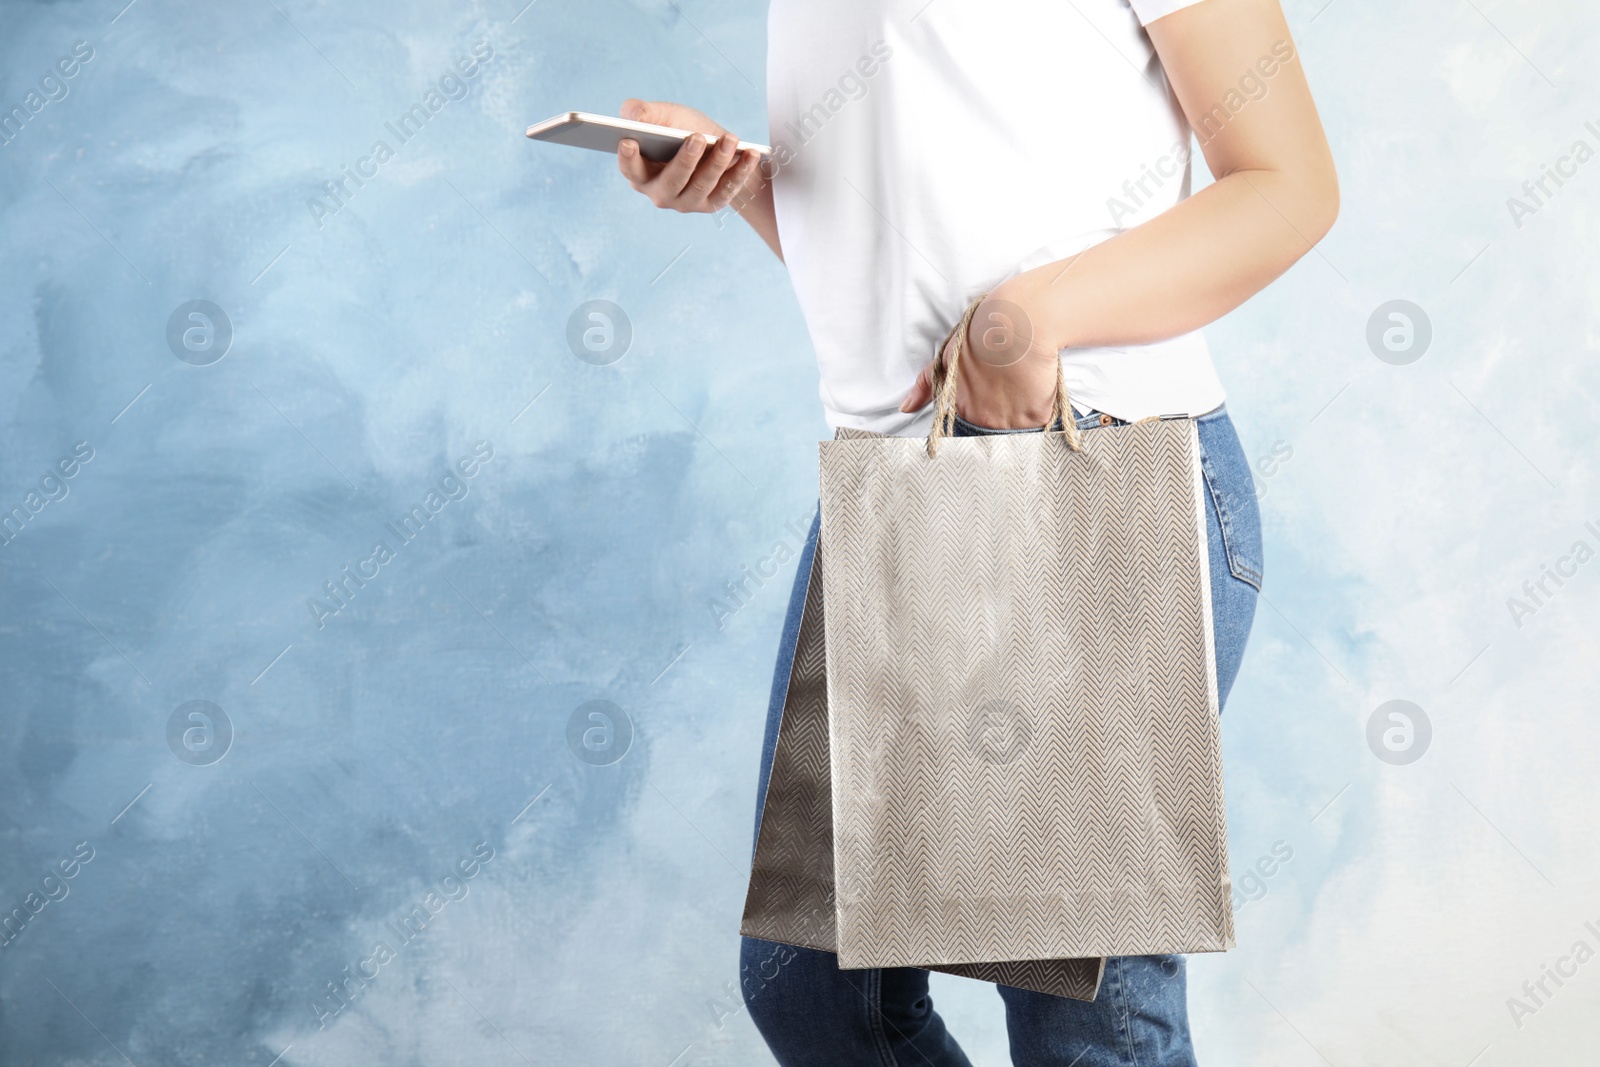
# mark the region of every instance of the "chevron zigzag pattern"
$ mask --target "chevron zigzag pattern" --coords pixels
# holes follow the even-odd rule
[[[832,788],[826,677],[826,651],[823,637],[822,554],[817,552],[809,580],[795,655],[783,709],[741,929],[743,935],[836,953],[836,902],[833,880]],[[1103,974],[1104,957],[1081,959],[1023,961],[935,966],[931,969],[1063,997],[1093,1001]]]

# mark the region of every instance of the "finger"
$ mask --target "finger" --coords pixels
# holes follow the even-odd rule
[[[911,413],[919,410],[928,404],[932,397],[931,378],[931,363],[920,371],[910,391],[902,402],[900,409],[903,413]]]
[[[738,149],[738,138],[726,133],[719,137],[717,142],[704,157],[684,190],[684,196],[691,201],[690,206],[701,206],[710,199],[733,163]]]
[[[703,134],[695,133],[686,139],[674,155],[647,184],[647,190],[655,202],[662,206],[675,205],[675,201],[681,196],[685,187],[693,176],[698,165],[705,152],[707,142]]]
[[[709,204],[713,210],[719,210],[743,195],[759,164],[760,154],[754,150],[745,150],[709,199]]]
[[[741,200],[746,199],[761,188],[762,176],[761,168],[763,160],[759,151],[752,149],[745,152],[745,158],[740,167],[738,184],[734,191]]]
[[[618,143],[618,164],[620,172],[637,188],[650,180],[652,164],[642,156],[637,142],[631,139],[625,139]]]
[[[652,111],[651,105],[637,98],[628,98],[623,102],[619,111],[620,117],[633,121],[644,122],[654,121],[649,117]]]

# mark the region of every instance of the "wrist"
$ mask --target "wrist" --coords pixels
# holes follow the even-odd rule
[[[1040,327],[1047,327],[1034,280],[1025,275],[1018,275],[998,285],[987,294],[974,310],[964,341],[966,351],[974,360],[995,368],[1013,367],[1055,352],[1050,335]]]
[[[1030,338],[1030,347],[1034,353],[1056,355],[1061,349],[1072,347],[1075,343],[1063,305],[1063,286],[1057,282],[1064,272],[1071,269],[1071,259],[1064,271],[1062,263],[1054,263],[1017,275],[996,287],[990,297],[1002,299],[1022,311]]]

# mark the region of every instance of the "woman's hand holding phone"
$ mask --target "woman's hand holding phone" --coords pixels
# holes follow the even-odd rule
[[[676,103],[630,99],[622,103],[621,118],[694,131],[698,136],[688,138],[669,162],[659,164],[643,158],[636,141],[625,139],[618,146],[618,168],[635,190],[647,196],[655,206],[687,213],[715,213],[730,204],[782,260],[770,183],[760,169],[760,153],[736,150],[740,139],[697,110]],[[708,137],[719,138],[708,151]]]
[[[655,206],[687,213],[709,213],[719,211],[737,197],[757,174],[760,157],[756,151],[737,151],[738,138],[699,111],[676,103],[625,100],[620,116],[630,120],[694,131],[697,135],[686,140],[671,161],[659,164],[643,158],[636,141],[625,139],[618,146],[619,168],[635,190],[647,196]],[[707,149],[710,137],[717,137],[717,143]]]

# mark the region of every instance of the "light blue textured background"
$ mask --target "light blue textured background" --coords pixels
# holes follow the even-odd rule
[[[762,717],[791,565],[719,626],[708,604],[809,517],[821,420],[809,343],[780,263],[741,225],[653,212],[599,155],[525,143],[525,124],[568,108],[613,112],[626,95],[691,102],[752,139],[764,138],[764,7],[721,0],[494,3],[103,0],[0,8],[0,107],[11,109],[81,40],[95,56],[0,152],[0,509],[12,509],[81,440],[95,455],[0,551],[0,914],[21,906],[81,840],[95,855],[0,953],[0,1064],[748,1064],[768,1061],[733,987]],[[1600,562],[1588,562],[1518,627],[1506,602],[1597,525],[1600,161],[1589,162],[1518,228],[1505,202],[1600,121],[1600,11],[1577,3],[1482,0],[1376,8],[1359,0],[1291,0],[1289,15],[1341,166],[1344,211],[1334,234],[1280,283],[1208,332],[1250,458],[1293,453],[1260,480],[1270,576],[1249,653],[1224,721],[1234,872],[1284,843],[1294,855],[1239,912],[1239,949],[1192,961],[1191,1014],[1203,1063],[1485,1066],[1593,1061],[1600,962],[1588,961],[1517,1021],[1506,1003],[1581,940],[1600,950],[1595,767]],[[320,227],[306,205],[479,40],[494,50],[468,87]],[[494,458],[320,630],[306,605],[481,440]],[[495,856],[336,1016],[312,1005],[481,841]],[[1003,1021],[992,987],[939,976],[934,996],[978,1063],[1005,1064]],[[1433,321],[1432,348],[1409,367],[1380,363],[1363,338],[1370,313],[1395,297],[1419,302]],[[633,322],[632,349],[611,367],[582,363],[566,347],[567,316],[588,299],[615,300]],[[197,298],[222,306],[236,331],[226,358],[202,368],[175,359],[164,334],[172,309]],[[1388,767],[1365,746],[1367,716],[1392,697],[1424,706],[1435,736],[1420,762]],[[634,747],[611,767],[580,763],[564,739],[572,710],[599,698],[629,712]],[[224,760],[193,768],[168,749],[167,719],[187,700],[214,701],[236,730]]]

